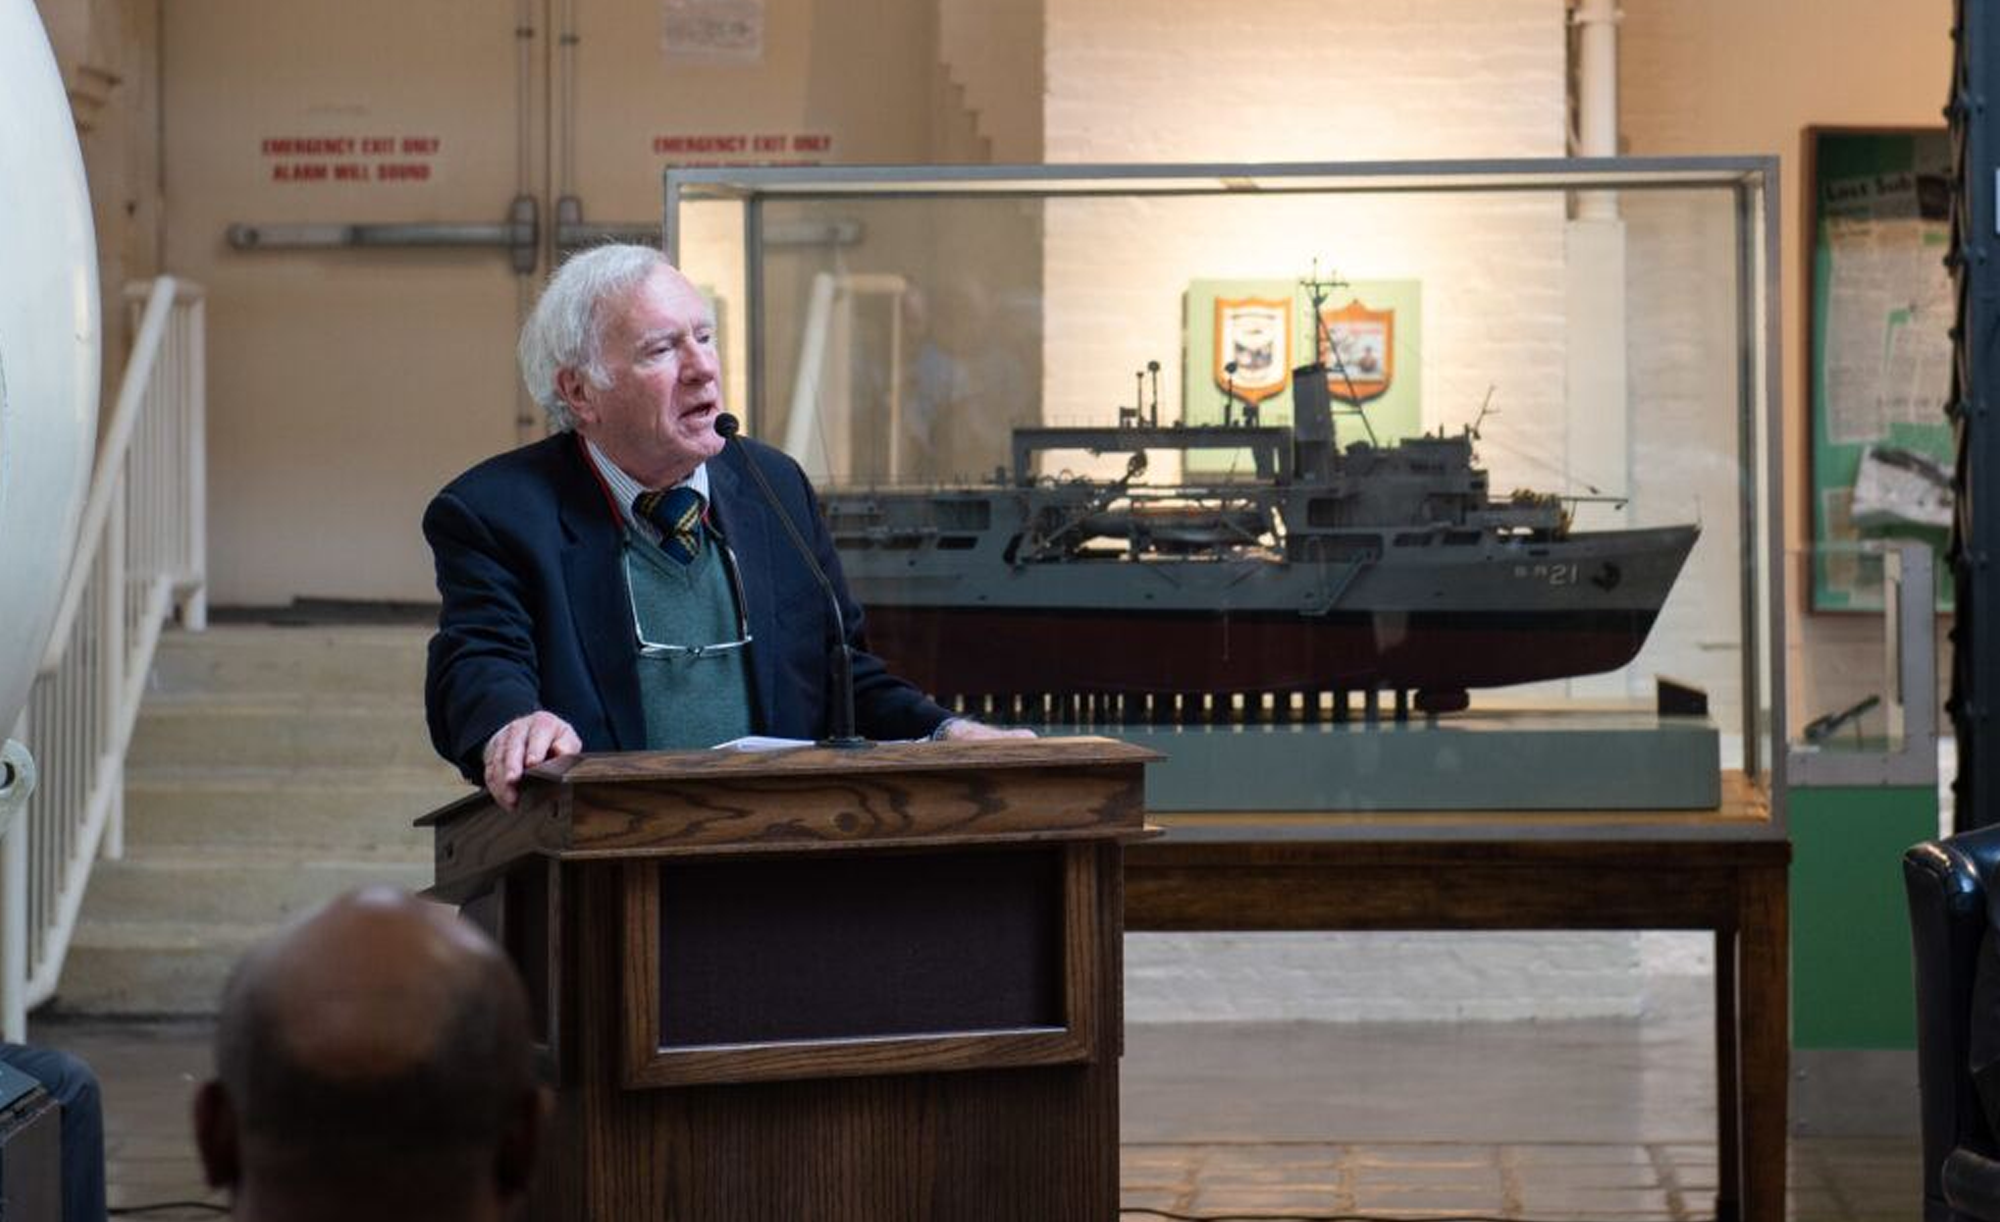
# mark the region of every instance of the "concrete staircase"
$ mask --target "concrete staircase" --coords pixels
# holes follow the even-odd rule
[[[421,688],[426,630],[421,628],[217,626],[202,634],[170,633],[163,638],[127,765],[125,859],[97,864],[54,1003],[63,1012],[111,1015],[210,1014],[230,966],[244,949],[290,917],[352,887],[379,882],[417,890],[432,881],[428,837],[410,824],[418,814],[466,793],[466,784],[431,751],[423,721]]]

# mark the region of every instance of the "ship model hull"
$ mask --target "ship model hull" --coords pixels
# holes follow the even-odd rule
[[[1577,532],[1561,497],[1525,492],[1494,500],[1472,455],[1472,433],[1336,448],[1326,404],[1298,391],[1324,378],[1311,366],[1294,377],[1297,428],[1241,426],[1016,429],[1013,468],[986,485],[925,489],[832,489],[824,504],[847,581],[866,609],[868,642],[894,669],[942,698],[997,711],[1107,698],[1171,698],[1177,707],[1266,707],[1266,695],[1336,693],[1391,691],[1432,712],[1464,708],[1467,691],[1618,670],[1637,656],[1700,533],[1695,525]],[[1255,478],[1146,484],[1147,452],[1205,449],[1249,455]],[[1123,480],[1051,479],[1035,474],[1034,454],[1061,449],[1133,454]]]
[[[916,579],[864,552],[844,555],[851,584],[866,608],[870,645],[900,673],[941,696],[973,699],[1031,694],[1234,694],[1384,690],[1449,693],[1611,671],[1630,664],[1649,635],[1661,602],[1696,538],[1694,527],[1581,535],[1537,558],[1504,546],[1457,563],[1387,565],[1339,587],[1348,566],[1303,567],[1259,560],[1177,565],[1154,575],[1121,561],[1077,561],[1065,565],[935,574]],[[1374,587],[1412,586],[1400,599]]]
[[[1310,621],[1265,612],[1135,616],[1113,610],[1007,611],[884,606],[868,615],[870,647],[889,660],[893,669],[932,693],[959,698],[1064,693],[1090,694],[1261,693],[1391,690],[1440,693],[1519,684],[1617,670],[1633,660],[1650,631],[1655,615],[1641,611],[1516,614],[1345,613]]]

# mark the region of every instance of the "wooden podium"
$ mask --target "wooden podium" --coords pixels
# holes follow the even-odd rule
[[[519,964],[559,1091],[532,1203],[532,1218],[685,1221],[1114,1220],[1118,1204],[1117,1060],[1121,1050],[1122,843],[1143,835],[1143,766],[1154,753],[1109,739],[1078,738],[885,745],[857,751],[642,753],[572,757],[533,772],[513,813],[478,794],[423,817],[435,832],[437,897],[465,905]]]

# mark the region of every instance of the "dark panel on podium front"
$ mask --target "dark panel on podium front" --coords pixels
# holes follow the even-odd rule
[[[1063,1027],[1063,861],[1060,851],[1037,849],[951,853],[810,854],[786,859],[671,862],[660,867],[660,1044],[664,1048]]]
[[[630,914],[631,862],[574,863],[562,884],[560,925],[568,931],[562,990],[569,1004],[568,1076],[554,1124],[549,1172],[537,1180],[530,1216],[593,1222],[603,1218],[716,1222],[1116,1222],[1118,1211],[1117,997],[1112,988],[1079,997],[1093,1035],[1086,1059],[1055,1064],[649,1087],[626,1083],[628,1011],[602,1002],[651,977],[633,955],[631,937],[604,936]],[[953,909],[1002,908],[1039,929],[1054,928],[1061,910],[1063,846],[965,849],[947,853],[818,853],[825,862],[871,858],[963,887],[963,895],[926,883],[931,900],[903,911],[960,921]],[[1091,850],[1097,910],[1071,937],[1088,939],[1108,981],[1119,980],[1122,864],[1115,844]],[[764,900],[789,905],[800,882],[776,885],[763,873],[787,860],[759,852],[734,859],[752,865],[756,885],[727,900],[741,914]],[[1036,984],[1025,1009],[970,1013],[970,1020],[1012,1019],[1060,1007]],[[644,864],[665,909],[684,862]],[[816,1049],[837,1057],[842,1041],[796,1044],[802,1074],[817,1076]],[[865,910],[876,905],[850,875],[839,897]],[[734,966],[768,975],[768,967],[739,957]],[[832,884],[822,877],[810,882],[822,898]],[[978,970],[989,966],[974,952],[962,960]],[[1017,979],[1042,979],[1042,968],[1031,967]]]

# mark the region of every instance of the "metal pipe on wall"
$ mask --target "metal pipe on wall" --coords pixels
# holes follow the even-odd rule
[[[537,35],[536,12],[537,0],[517,0],[515,32],[516,42],[516,201],[537,199],[533,175],[533,118],[536,100],[534,55]],[[534,440],[541,432],[540,411],[524,386],[517,386],[515,396],[516,409],[514,423],[517,442],[524,443]],[[536,278],[531,274],[518,274],[515,279],[517,326],[525,323],[537,297]]]
[[[1573,154],[1582,157],[1612,157],[1618,155],[1618,56],[1617,27],[1622,18],[1615,0],[1575,0],[1571,20],[1576,29],[1576,56],[1573,82],[1576,125]],[[1576,215],[1581,219],[1604,220],[1618,216],[1616,195],[1607,191],[1579,192]]]
[[[571,198],[576,194],[575,167],[578,103],[577,99],[578,81],[577,48],[580,42],[577,0],[558,0],[558,69],[556,78],[560,92],[557,104],[559,175],[554,196],[559,200]]]
[[[1571,19],[1579,34],[1576,79],[1577,103],[1577,155],[1587,157],[1617,155],[1618,119],[1618,67],[1617,26],[1622,19],[1614,0],[1576,0]]]
[[[1629,489],[1633,482],[1626,290],[1626,240],[1616,192],[1604,190],[1574,191],[1564,241],[1564,267],[1566,328],[1565,387],[1568,405],[1563,451],[1565,476],[1573,484]],[[1573,0],[1570,85],[1576,126],[1570,151],[1580,157],[1611,157],[1617,155],[1617,0]],[[1568,688],[1574,695],[1620,698],[1635,697],[1630,678],[1613,675],[1572,678]],[[1630,506],[1614,510],[1616,524],[1631,525]]]

